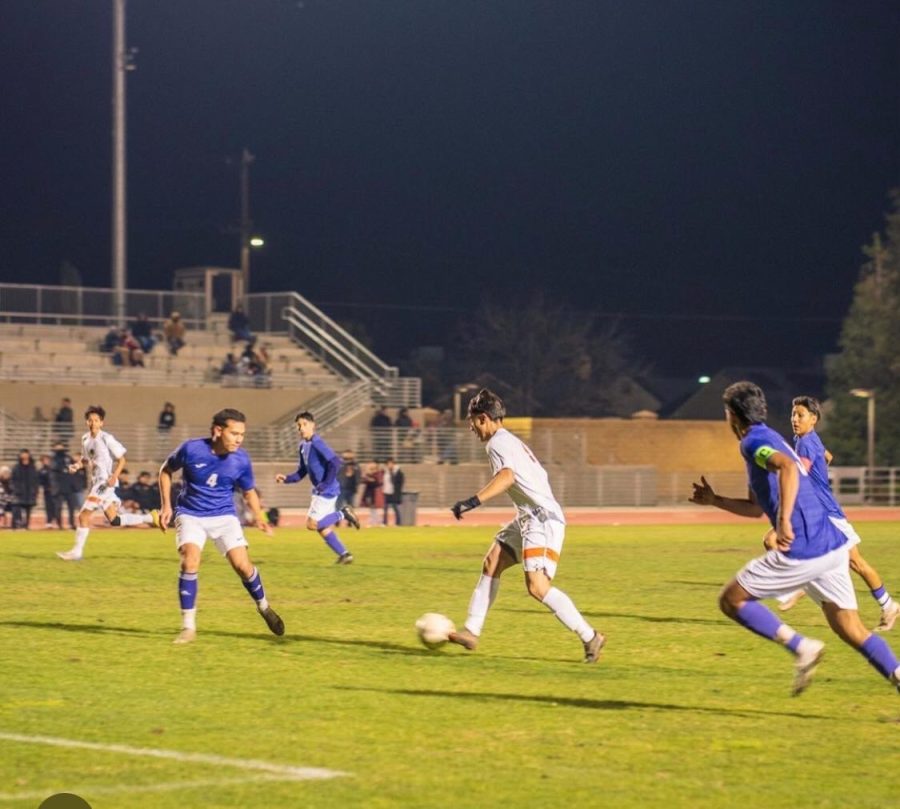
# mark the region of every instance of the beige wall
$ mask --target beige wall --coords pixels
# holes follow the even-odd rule
[[[723,421],[716,421],[600,419],[533,419],[532,426],[536,439],[542,429],[563,429],[576,430],[582,434],[587,463],[597,465],[653,465],[661,472],[696,470],[710,472],[740,472],[745,468],[739,453],[737,440]]]
[[[267,424],[297,408],[315,395],[317,391],[271,389],[163,387],[141,387],[122,385],[101,386],[75,383],[66,385],[36,384],[25,382],[7,382],[0,385],[0,406],[16,418],[32,420],[35,407],[40,407],[45,417],[51,419],[62,398],[67,395],[72,401],[76,425],[80,424],[83,411],[91,404],[101,404],[107,411],[107,425],[111,428],[123,424],[156,424],[164,403],[170,400],[175,406],[178,425],[208,425],[213,414],[222,408],[233,407],[245,413],[251,423]]]

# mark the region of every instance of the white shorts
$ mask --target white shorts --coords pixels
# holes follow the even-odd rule
[[[736,576],[737,582],[754,597],[759,599],[776,598],[802,589],[819,605],[827,601],[842,609],[857,609],[857,601],[849,570],[849,542],[822,556],[811,559],[793,559],[776,550],[769,551],[764,555],[750,561]]]
[[[176,537],[176,547],[180,549],[183,544],[192,544],[197,546],[202,550],[208,538],[212,539],[217,549],[224,556],[231,550],[238,547],[247,547],[248,543],[244,537],[240,523],[237,517],[233,515],[227,515],[207,517],[199,517],[180,513],[175,519]]]
[[[81,507],[80,511],[91,512],[99,510],[105,511],[111,506],[120,506],[121,502],[115,491],[115,487],[108,486],[105,481],[93,484]]]
[[[847,546],[848,549],[860,543],[861,539],[853,527],[846,518],[841,518],[830,516],[829,519],[848,539]]]
[[[502,543],[512,552],[517,562],[521,562],[525,571],[536,571],[543,570],[550,579],[554,578],[561,552],[565,534],[565,523],[552,518],[541,519],[537,516],[520,516],[502,528],[495,536],[495,541]]]
[[[307,513],[307,517],[318,521],[335,512],[336,508],[337,497],[328,497],[313,495]]]

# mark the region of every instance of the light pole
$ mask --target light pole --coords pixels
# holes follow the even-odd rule
[[[241,213],[240,226],[240,265],[243,289],[243,297],[250,293],[250,255],[252,222],[250,218],[249,185],[250,166],[255,158],[245,146],[242,152],[240,166]]]
[[[875,458],[875,409],[876,393],[874,389],[860,388],[855,388],[849,391],[853,396],[867,400],[867,463],[868,471],[867,500],[873,502],[872,490],[874,486]]]

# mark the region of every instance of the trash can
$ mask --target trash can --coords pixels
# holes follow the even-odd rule
[[[402,526],[414,526],[416,523],[416,515],[419,492],[404,491],[401,496],[401,500],[399,505],[400,517]]]

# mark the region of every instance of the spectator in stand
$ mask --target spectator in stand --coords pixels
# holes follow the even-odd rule
[[[160,508],[160,500],[158,486],[153,483],[150,472],[146,471],[141,471],[136,482],[130,488],[126,494],[127,501],[135,511],[142,513],[148,513],[153,510]]]
[[[170,355],[176,356],[179,350],[186,345],[185,339],[186,335],[186,328],[178,311],[173,311],[170,316],[165,322],[163,328],[163,333]]]
[[[73,412],[70,399],[66,397],[61,400],[61,405],[55,414],[54,418],[55,428],[55,434],[59,440],[65,442],[70,441],[74,433],[73,420]]]
[[[116,348],[121,342],[121,329],[116,325],[111,325],[109,330],[101,342],[100,347],[100,352],[113,354]]]
[[[437,438],[438,460],[439,464],[447,463],[452,464],[458,464],[458,459],[456,445],[456,437],[453,429],[455,426],[453,412],[449,409],[445,409],[441,414],[437,426]]]
[[[175,407],[173,403],[165,401],[163,410],[159,413],[157,429],[161,434],[168,434],[175,425],[176,421]]]
[[[238,374],[240,370],[238,362],[233,353],[228,353],[220,369],[220,376],[232,376]]]
[[[380,406],[372,418],[370,424],[372,439],[372,447],[373,453],[378,460],[391,454],[391,433],[392,421],[384,406]]]
[[[415,462],[416,424],[410,416],[408,408],[404,407],[399,410],[394,424],[398,449],[398,457],[401,462]]]
[[[13,492],[12,491],[11,468],[5,465],[0,467],[0,527],[6,528],[10,526],[12,511]]]
[[[383,484],[384,474],[380,467],[379,462],[376,460],[369,463],[363,472],[361,480],[364,487],[361,501],[361,505],[369,508],[370,517],[369,522],[369,527],[381,525],[381,514],[384,507]]]
[[[54,483],[52,472],[51,455],[44,454],[40,456],[40,465],[38,469],[38,480],[43,496],[46,527],[62,528],[57,494],[54,490]]]
[[[345,450],[342,454],[341,459],[342,463],[338,478],[340,489],[336,506],[338,511],[345,506],[355,507],[356,494],[359,487],[360,477],[359,468],[355,460],[354,453],[350,450]]]
[[[149,354],[155,345],[156,341],[153,335],[152,325],[144,312],[138,314],[137,318],[132,323],[130,327],[131,334],[138,343],[145,354]]]
[[[383,478],[384,508],[383,520],[384,525],[388,525],[388,515],[389,509],[393,510],[395,517],[395,525],[400,526],[402,522],[399,506],[402,500],[403,487],[405,476],[399,465],[391,458],[387,458]]]
[[[13,515],[12,524],[13,529],[29,529],[31,512],[37,501],[39,487],[38,472],[28,449],[23,449],[19,451],[18,461],[11,474],[11,482],[13,499],[12,504]]]
[[[120,345],[116,347],[115,352],[112,357],[112,361],[114,365],[126,367],[144,367],[144,353],[139,342],[126,330],[121,330],[121,341]]]
[[[228,328],[231,333],[232,338],[232,342],[245,341],[249,342],[254,339],[249,327],[250,322],[248,317],[244,311],[242,306],[239,302],[230,314],[228,322]]]
[[[58,516],[60,528],[63,528],[63,504],[67,506],[69,518],[69,528],[75,530],[75,517],[80,509],[83,502],[83,493],[86,487],[83,469],[71,474],[68,469],[74,464],[74,458],[69,454],[65,443],[60,441],[53,445],[53,453],[50,464],[51,468],[51,488],[56,498],[56,512]]]

